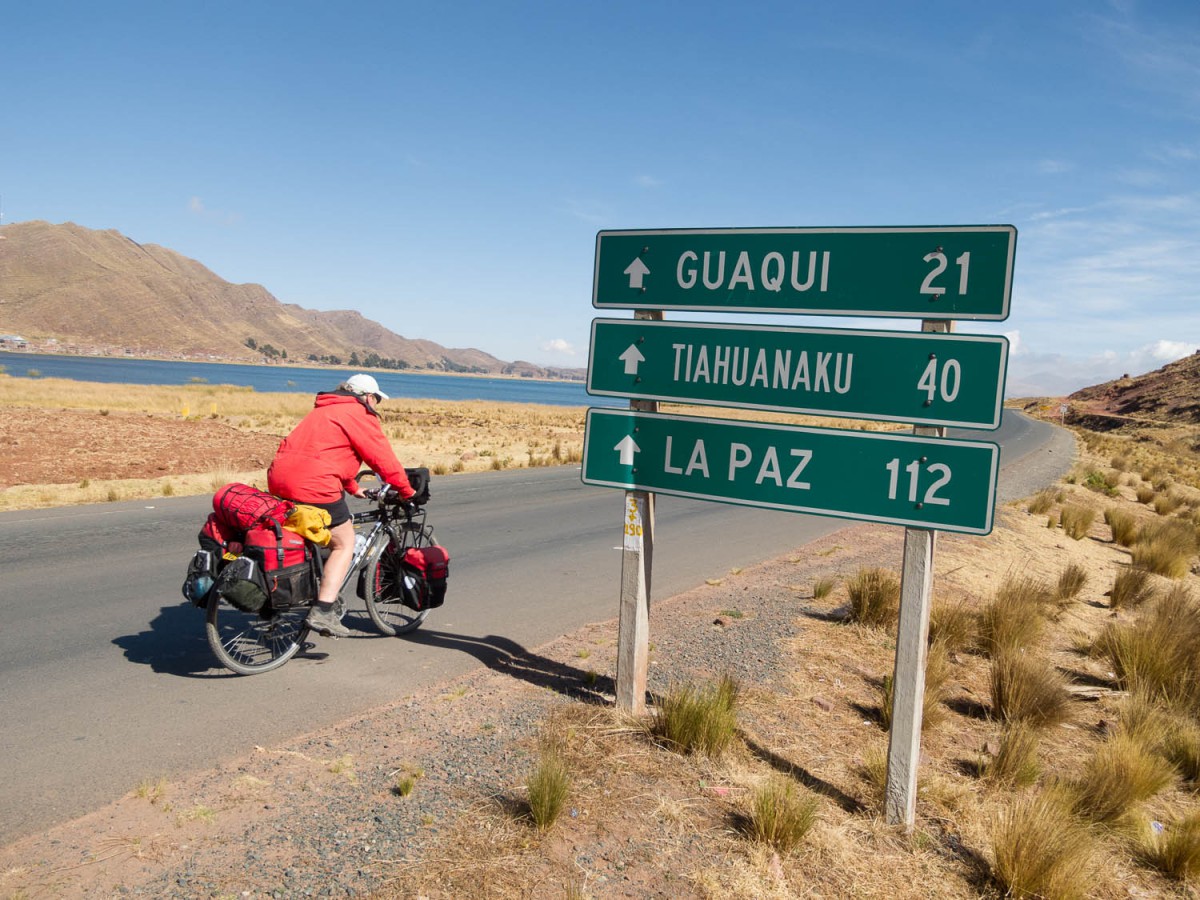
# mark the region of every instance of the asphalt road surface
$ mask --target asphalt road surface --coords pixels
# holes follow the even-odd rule
[[[198,529],[210,509],[210,497],[176,498],[0,514],[0,779],[0,843],[91,811],[149,780],[207,767],[330,724],[467,671],[496,650],[535,647],[582,625],[615,617],[619,593],[623,491],[583,486],[576,466],[435,478],[429,518],[452,557],[447,606],[432,612],[419,632],[401,639],[378,636],[357,600],[346,621],[362,633],[340,641],[314,638],[314,647],[274,673],[242,678],[217,667],[205,640],[203,613],[182,601],[180,586]],[[661,599],[743,566],[774,558],[851,522],[665,497],[658,498],[653,591]],[[1070,465],[1072,442],[1056,429],[1007,412],[1000,431],[968,435],[1002,443],[1001,498],[1022,496],[1057,478]]]

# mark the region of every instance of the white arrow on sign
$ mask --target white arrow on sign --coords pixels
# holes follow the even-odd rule
[[[635,289],[641,289],[643,286],[643,277],[651,272],[639,256],[633,260],[633,262],[624,270],[624,274],[629,275],[629,287]]]
[[[636,345],[630,345],[627,350],[618,357],[625,364],[623,372],[627,375],[637,375],[639,363],[646,360],[644,356],[637,348]]]
[[[631,436],[626,436],[612,449],[620,451],[619,461],[620,465],[632,465],[634,461],[634,454],[640,451],[640,447],[638,447]]]

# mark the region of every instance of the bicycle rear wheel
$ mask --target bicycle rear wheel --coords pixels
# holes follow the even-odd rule
[[[311,607],[303,605],[275,614],[268,619],[238,609],[214,591],[209,595],[206,613],[206,634],[211,649],[221,664],[237,674],[250,675],[271,671],[282,666],[302,648],[309,630],[304,621]]]
[[[436,539],[431,528],[402,531],[402,540],[398,543],[393,539],[375,549],[368,558],[366,566],[365,603],[369,615],[375,625],[383,634],[391,636],[406,634],[416,630],[427,617],[429,610],[417,611],[400,604],[398,587],[396,581],[400,574],[400,561],[408,547],[436,544]]]

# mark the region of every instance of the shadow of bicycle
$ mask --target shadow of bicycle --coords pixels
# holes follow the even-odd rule
[[[609,706],[613,701],[615,687],[610,677],[583,670],[532,652],[517,642],[503,636],[489,635],[478,637],[422,629],[405,638],[412,643],[468,653],[489,669],[585,702]]]

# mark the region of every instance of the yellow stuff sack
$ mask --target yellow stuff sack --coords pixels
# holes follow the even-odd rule
[[[284,522],[283,527],[296,533],[308,540],[320,546],[327,546],[332,538],[328,527],[331,521],[331,517],[328,511],[314,506],[300,504],[295,506],[291,513]]]

